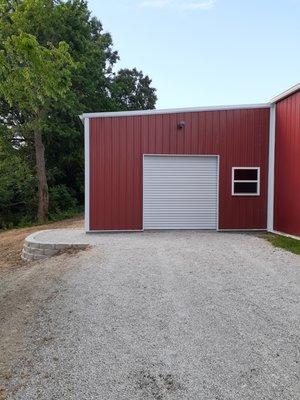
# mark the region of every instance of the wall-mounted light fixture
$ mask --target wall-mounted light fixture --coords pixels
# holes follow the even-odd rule
[[[186,124],[185,121],[180,121],[177,125],[177,129],[181,130],[184,129]]]

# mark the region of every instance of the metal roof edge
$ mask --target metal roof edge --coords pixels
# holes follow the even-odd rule
[[[96,118],[119,117],[129,116],[150,115],[168,114],[183,113],[191,112],[212,111],[232,110],[243,109],[247,109],[268,108],[272,107],[270,103],[263,103],[259,104],[253,104],[231,105],[212,106],[204,107],[181,108],[169,109],[163,109],[145,110],[127,111],[105,112],[85,113],[79,116],[82,121],[86,118]]]
[[[292,86],[283,92],[282,92],[275,96],[270,99],[270,103],[272,104],[277,102],[300,90],[300,83],[296,83],[298,84]]]

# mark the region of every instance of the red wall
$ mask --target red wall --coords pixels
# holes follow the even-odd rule
[[[275,180],[274,229],[281,232],[300,236],[300,91],[299,91],[276,104],[276,136],[275,159]]]
[[[220,155],[219,221],[219,229],[266,229],[267,199],[269,117],[269,108],[258,109],[213,111],[141,116],[94,118],[90,119],[90,230],[142,230],[142,154],[209,154]],[[235,166],[261,166],[261,195],[257,197],[231,197],[231,168]],[[184,130],[177,130],[177,123],[182,120],[187,122]]]

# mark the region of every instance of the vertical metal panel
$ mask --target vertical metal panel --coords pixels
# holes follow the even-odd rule
[[[90,174],[89,155],[90,151],[89,142],[90,134],[89,132],[90,120],[91,119],[87,118],[84,121],[84,146],[85,168],[85,174],[84,178],[85,190],[85,230],[88,231],[90,230],[90,184],[89,180]]]
[[[144,155],[143,192],[144,196],[143,203],[144,229],[217,229],[218,163],[218,157],[202,156],[156,156]]]
[[[143,180],[142,171],[143,154],[187,154],[204,155],[215,154],[220,156],[219,217],[219,229],[266,229],[267,203],[269,108],[260,109],[223,110],[154,115],[144,115],[126,117],[96,118],[90,119],[90,230],[135,230],[142,229]],[[256,198],[231,196],[231,168],[233,167],[261,167],[261,195]],[[177,125],[183,119],[186,123],[185,129],[178,130]]]
[[[300,236],[300,91],[276,103],[276,134],[275,157],[275,188],[274,211],[274,230],[294,235]]]

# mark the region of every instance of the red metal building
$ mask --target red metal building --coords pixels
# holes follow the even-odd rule
[[[284,98],[278,97],[266,104],[185,109],[83,114],[82,118],[85,126],[86,192],[86,231],[100,231],[162,229],[275,230],[296,235],[300,234],[299,152],[300,148],[299,118],[300,112],[300,84],[284,94]],[[284,163],[289,176],[288,181],[281,167]],[[288,219],[284,216],[290,209]],[[294,188],[298,181],[298,192]],[[275,111],[276,115],[276,136],[275,131]],[[293,171],[298,165],[298,172]],[[275,203],[275,218],[273,211]],[[284,196],[283,191],[289,196]]]
[[[300,236],[300,88],[296,87],[289,91],[274,99],[276,110],[275,157],[275,186],[274,209],[274,230],[280,232]]]

